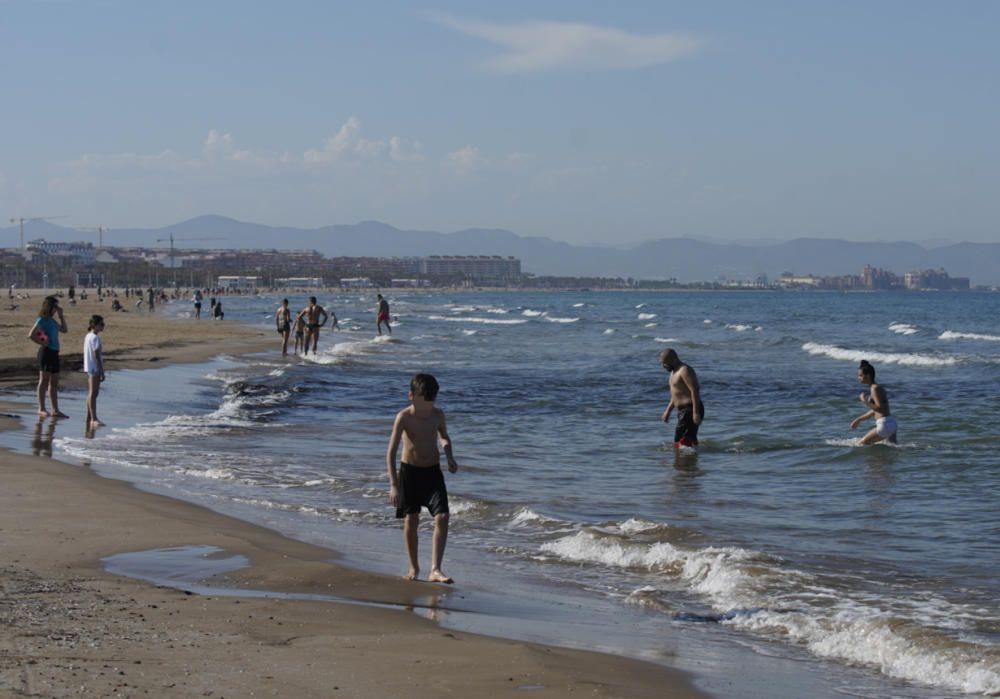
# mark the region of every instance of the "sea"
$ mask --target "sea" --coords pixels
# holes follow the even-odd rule
[[[416,371],[435,374],[460,470],[446,475],[453,519],[444,568],[459,584],[443,589],[435,620],[454,627],[628,655],[692,670],[701,686],[717,696],[951,697],[1000,694],[1000,295],[993,293],[661,292],[386,291],[394,321],[392,336],[375,334],[373,291],[330,292],[319,300],[341,320],[337,332],[324,328],[317,355],[281,357],[277,332],[273,351],[158,369],[112,371],[100,399],[100,415],[109,425],[87,439],[80,420],[43,421],[0,436],[2,446],[47,454],[337,550],[349,566],[402,575],[406,567],[400,524],[387,502],[386,449],[394,415],[407,404],[409,380]],[[668,401],[668,376],[658,356],[668,346],[697,371],[705,405],[699,450],[674,450],[673,425],[660,420]],[[874,365],[899,424],[899,444],[862,447],[857,443],[872,422],[852,432],[850,422],[863,412],[856,366],[864,358]],[[225,297],[226,321],[271,329],[281,296]],[[82,416],[84,394],[68,391],[62,409]],[[430,518],[421,533],[423,571],[429,570]],[[163,306],[166,314],[190,316],[188,301]],[[306,306],[306,296],[293,296],[292,309]]]

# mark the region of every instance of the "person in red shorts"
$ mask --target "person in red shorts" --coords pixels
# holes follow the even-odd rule
[[[678,415],[674,439],[675,448],[686,447],[696,447],[698,443],[698,430],[704,416],[704,406],[700,397],[700,386],[694,369],[680,360],[675,350],[669,347],[660,354],[661,365],[670,372],[669,384],[671,397],[668,405],[662,416],[663,422],[668,422],[672,412],[676,408]]]
[[[392,334],[390,322],[390,314],[388,301],[384,299],[382,295],[378,293],[377,298],[378,304],[376,312],[377,316],[377,331],[378,335],[382,335],[381,327],[382,323],[385,323],[387,331],[390,335]]]

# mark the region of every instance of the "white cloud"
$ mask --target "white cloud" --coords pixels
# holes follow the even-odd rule
[[[486,64],[489,69],[504,73],[522,73],[556,69],[619,69],[638,68],[667,63],[696,53],[703,45],[704,41],[696,36],[676,33],[637,35],[615,28],[578,23],[534,21],[507,24],[474,20],[467,20],[444,16],[439,22],[467,35],[483,39],[506,49],[506,53],[491,59]]]
[[[468,171],[480,164],[484,162],[479,149],[470,145],[466,146],[448,154],[447,159],[451,163],[458,169],[463,172]]]
[[[321,149],[310,149],[305,152],[304,159],[306,163],[318,164],[334,162],[350,156],[357,156],[371,158],[378,157],[388,152],[390,147],[386,141],[368,139],[362,136],[360,122],[356,117],[352,116],[345,122],[334,136],[325,140]]]

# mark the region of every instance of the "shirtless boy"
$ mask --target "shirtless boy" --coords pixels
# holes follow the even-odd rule
[[[459,468],[453,456],[451,441],[447,432],[444,412],[433,404],[440,388],[433,375],[420,373],[412,377],[409,396],[411,404],[396,415],[386,457],[390,486],[389,503],[396,508],[396,517],[404,520],[404,536],[409,562],[408,580],[417,580],[419,575],[418,552],[418,527],[421,508],[426,506],[435,519],[432,543],[432,569],[427,579],[431,582],[452,583],[453,579],[445,575],[441,568],[448,533],[449,509],[446,486],[440,466],[439,442],[445,453],[449,471],[454,474]],[[402,439],[402,463],[397,475],[396,455]]]
[[[858,399],[870,409],[852,421],[851,426],[852,430],[857,428],[861,422],[872,417],[876,418],[876,425],[861,440],[860,444],[868,445],[883,441],[893,444],[897,443],[897,421],[891,414],[887,394],[884,388],[875,382],[875,367],[865,360],[861,360],[858,372],[859,382],[870,387],[870,393],[862,392]]]
[[[669,382],[671,399],[661,419],[667,423],[674,408],[678,410],[678,416],[674,439],[675,447],[696,447],[698,443],[698,430],[704,415],[704,406],[700,398],[700,388],[694,368],[680,361],[675,349],[669,348],[663,351],[660,356],[661,365],[671,372]]]
[[[330,316],[326,309],[318,304],[316,296],[311,296],[309,300],[309,305],[298,313],[297,320],[304,317],[306,325],[306,333],[304,349],[304,354],[308,354],[310,342],[311,340],[313,354],[316,354],[320,328],[325,325]],[[333,327],[337,327],[337,320],[335,314],[333,316]]]

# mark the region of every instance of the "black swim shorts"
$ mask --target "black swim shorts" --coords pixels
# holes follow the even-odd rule
[[[449,512],[448,496],[443,475],[439,465],[428,467],[416,467],[402,462],[399,475],[399,490],[401,505],[396,511],[396,518],[403,518],[408,514],[416,514],[420,512],[422,507],[426,507],[432,515],[445,514]]]
[[[698,446],[698,430],[700,425],[694,423],[693,414],[693,406],[690,405],[678,408],[678,416],[677,425],[674,438],[675,446]],[[699,401],[699,413],[702,420],[704,419],[704,407],[703,403]]]
[[[38,349],[38,362],[40,371],[52,374],[60,374],[60,359],[58,350],[54,350],[47,346],[44,346]]]

